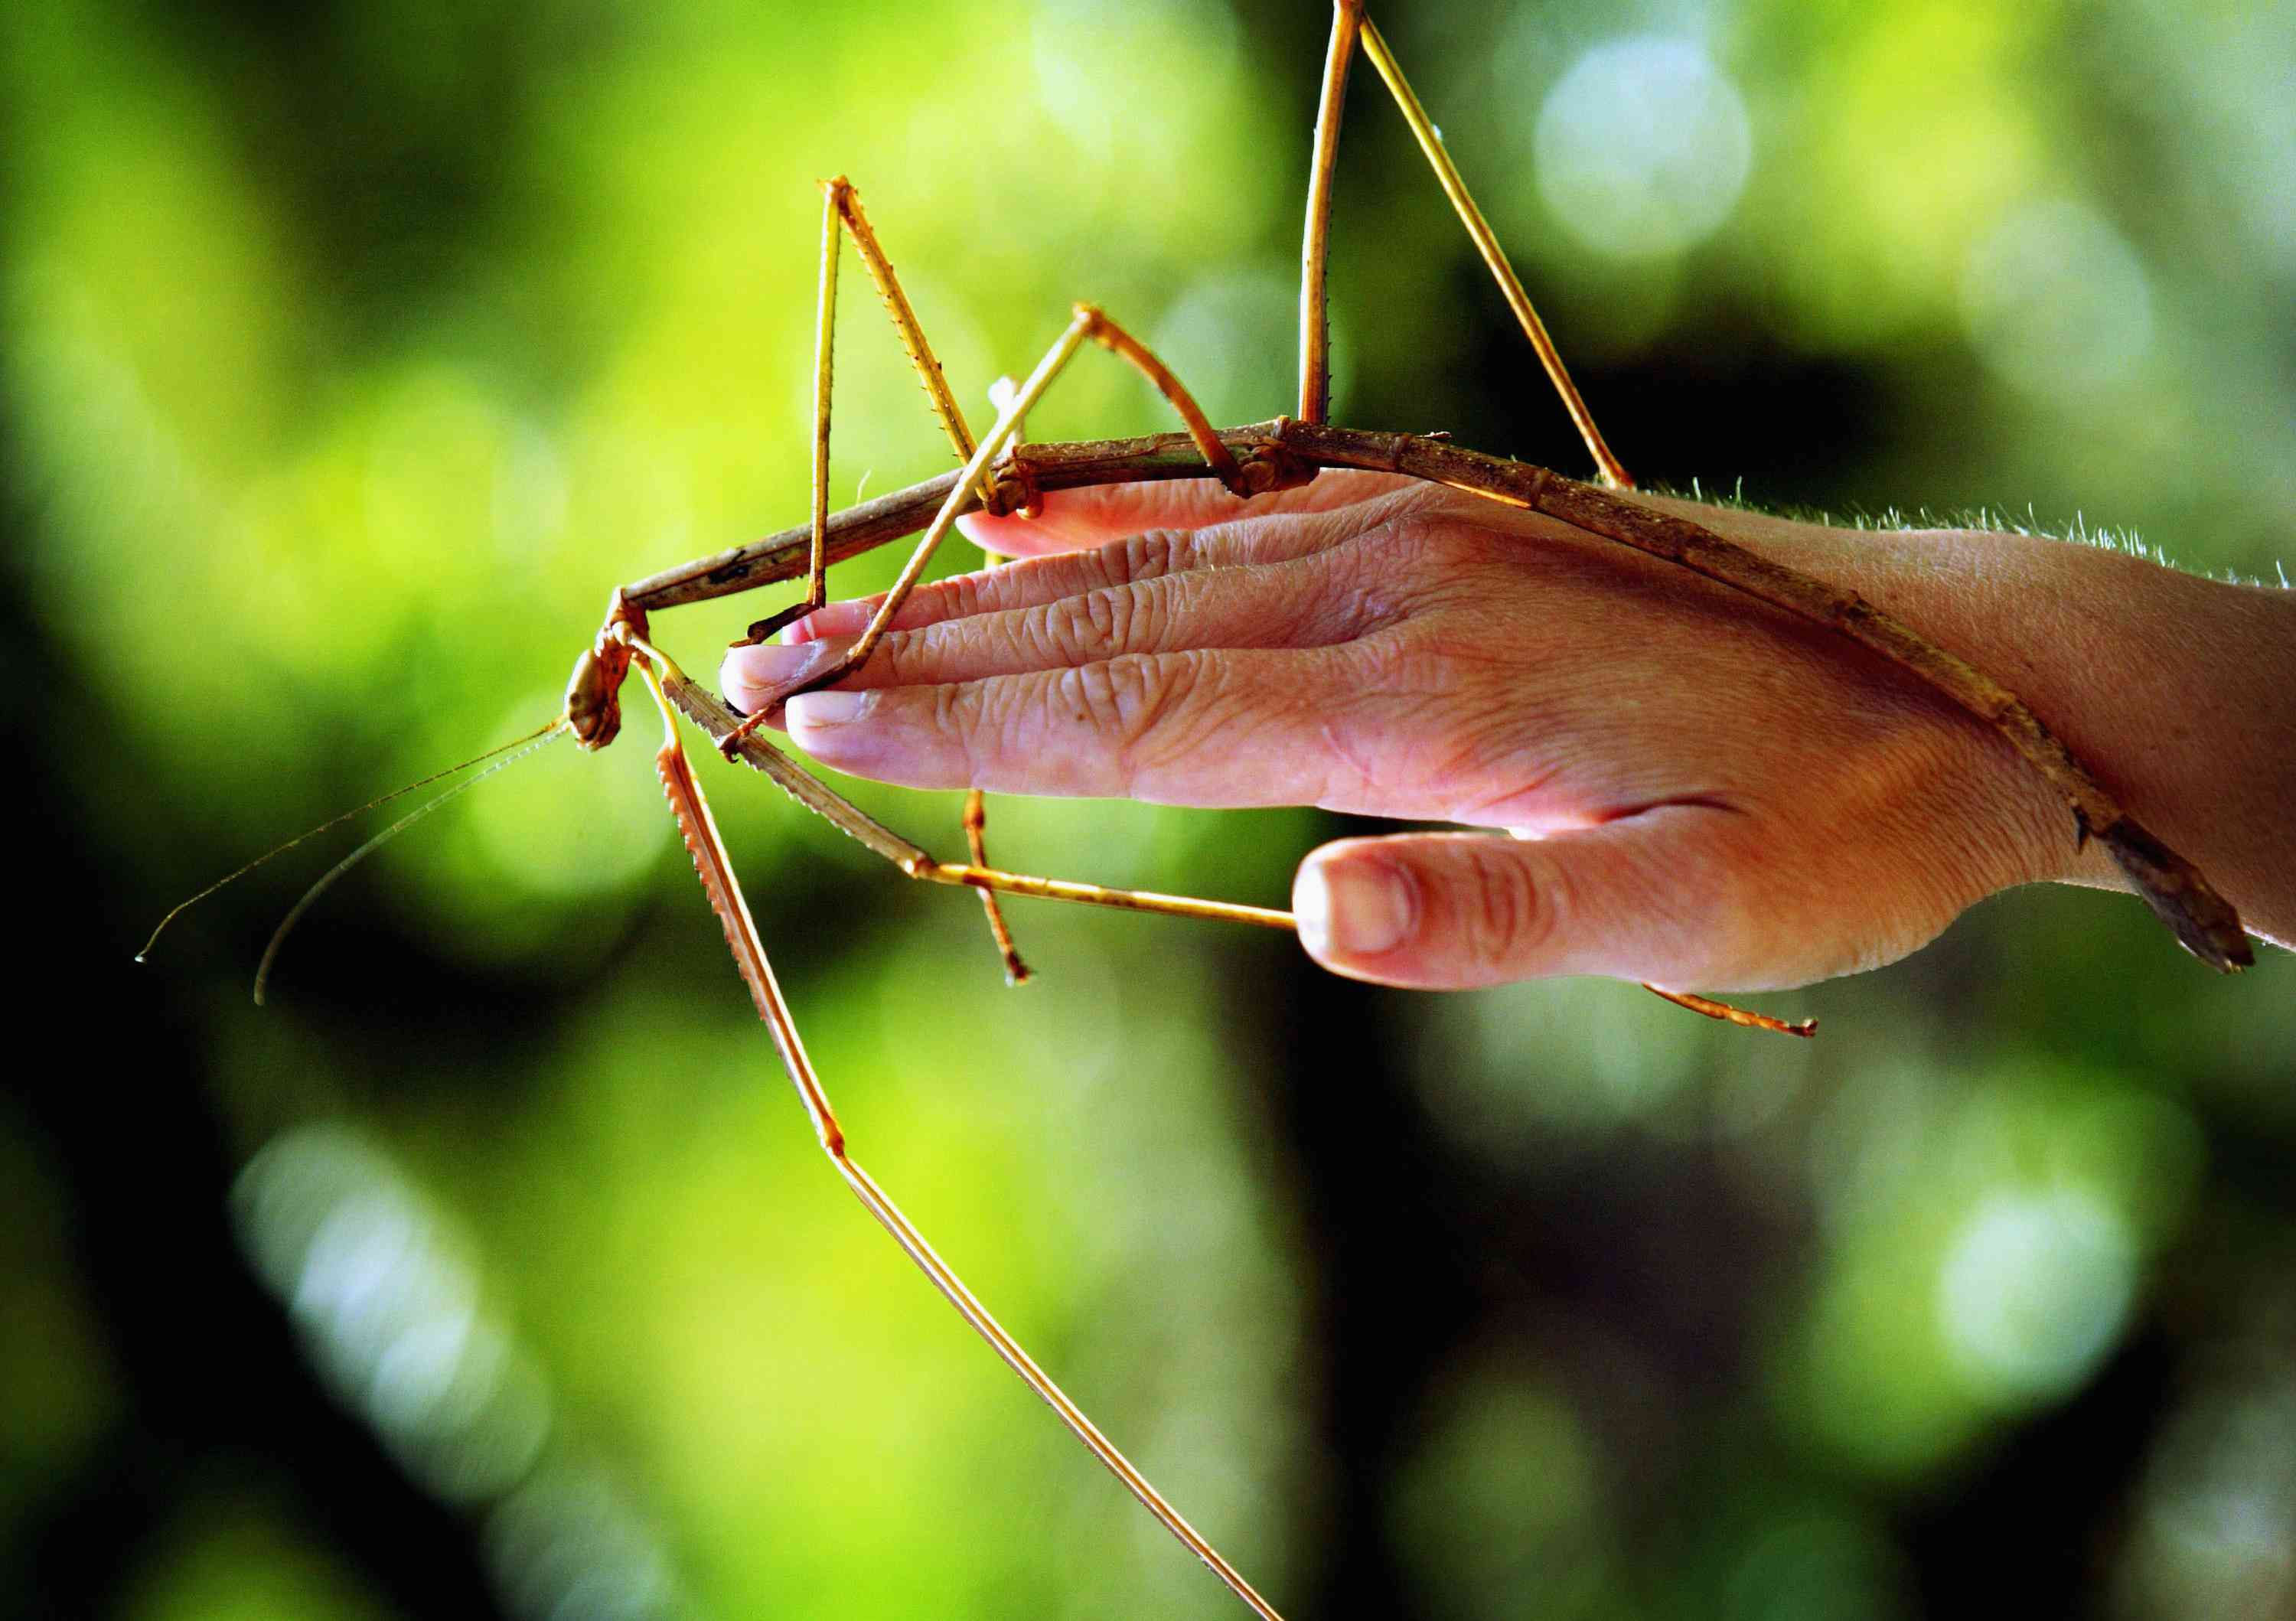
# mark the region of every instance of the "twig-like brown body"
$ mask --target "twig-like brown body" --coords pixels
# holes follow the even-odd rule
[[[1993,728],[2059,791],[2071,814],[2076,839],[2098,839],[2143,898],[2194,954],[2221,970],[2236,970],[2254,959],[2235,911],[2196,868],[2134,818],[2010,689],[1859,595],[1782,566],[1695,523],[1543,468],[1467,449],[1437,437],[1347,429],[1279,418],[1218,433],[1255,488],[1276,490],[1308,481],[1322,466],[1374,470],[1416,477],[1544,515],[1676,564],[1824,626],[1886,658]],[[1033,507],[1046,490],[1209,475],[1205,458],[1185,432],[1132,438],[1020,445],[995,465],[988,500],[1001,509]],[[688,563],[625,586],[621,598],[641,611],[709,599],[805,575],[812,530],[801,526]],[[827,553],[832,561],[857,554],[919,529],[946,503],[960,475],[951,472],[835,514],[827,520]]]

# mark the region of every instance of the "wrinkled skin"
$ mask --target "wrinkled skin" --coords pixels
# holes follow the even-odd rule
[[[1787,987],[1880,965],[1922,946],[1977,899],[2045,878],[2112,883],[2051,791],[1987,729],[1880,659],[1741,594],[1539,516],[1398,478],[1327,472],[1310,486],[1242,505],[1209,482],[1119,487],[1054,495],[1038,520],[969,518],[971,536],[1021,561],[919,589],[866,668],[832,689],[791,700],[783,720],[796,743],[833,768],[922,788],[1115,797],[1210,807],[1292,804],[1523,834],[1426,831],[1328,844],[1302,863],[1292,896],[1307,949],[1334,970],[1393,984],[1461,987],[1547,974],[1602,974],[1689,989]],[[1804,572],[1859,589],[2034,700],[2071,700],[2013,651],[2036,634],[2079,639],[2053,570],[2130,561],[2005,535],[1856,533],[1675,503],[1698,520]],[[783,644],[735,649],[722,671],[729,700],[744,708],[850,644],[874,602],[834,602],[791,627]]]

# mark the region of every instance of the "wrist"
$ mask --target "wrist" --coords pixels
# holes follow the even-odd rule
[[[2199,578],[2120,552],[2022,535],[1964,530],[1851,531],[1759,520],[1759,532],[1738,527],[1741,537],[1815,575],[1850,587],[2013,690],[2134,816],[2197,865],[2241,912],[2250,930],[2285,942],[2296,937],[2296,906],[2284,808],[2296,794],[2296,594]],[[2081,845],[2064,802],[1980,723],[1972,720],[1972,815],[1988,818],[2015,848],[2016,881],[2046,880],[2127,890],[2128,883],[2094,840]]]

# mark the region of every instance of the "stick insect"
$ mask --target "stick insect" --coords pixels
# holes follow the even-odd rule
[[[635,664],[662,706],[667,736],[656,763],[712,904],[826,1153],[857,1197],[951,1303],[1134,1494],[1257,1615],[1277,1613],[1156,1491],[1007,1336],[846,1151],[844,1139],[770,971],[669,715],[673,706],[711,734],[721,752],[751,765],[912,877],[976,888],[1013,977],[1022,972],[994,897],[1013,892],[1283,928],[1289,918],[1260,909],[1111,890],[1003,872],[987,864],[979,792],[965,806],[970,863],[943,863],[844,804],[758,734],[775,701],[834,681],[866,661],[958,514],[973,506],[1029,512],[1046,491],[1126,479],[1212,475],[1242,503],[1340,466],[1402,472],[1546,514],[1680,565],[1820,624],[1886,657],[1995,727],[2063,794],[2079,838],[2098,837],[2156,913],[2195,954],[2222,970],[2244,965],[2250,952],[2235,914],[2197,871],[2129,816],[2012,692],[1862,599],[1787,570],[1686,520],[1654,515],[1619,494],[1632,487],[1379,29],[1356,0],[1336,4],[1315,134],[1302,252],[1298,413],[1238,429],[1215,430],[1179,381],[1111,316],[1085,304],[978,443],[971,439],[939,365],[851,186],[840,177],[824,185],[810,525],[624,586],[569,685],[567,721],[585,747],[604,747],[619,726],[614,692]],[[1328,227],[1342,101],[1352,57],[1359,47],[1390,91],[1579,432],[1598,472],[1594,486],[1420,436],[1349,430],[1330,425],[1325,302]],[[758,641],[826,602],[826,564],[918,528],[924,533],[869,625],[842,659],[740,719],[648,641],[649,611],[799,576],[806,582],[801,600],[750,627]],[[852,235],[962,465],[959,471],[832,516],[827,511],[832,313],[840,234]],[[1182,431],[1143,439],[1032,446],[1015,443],[1021,420],[1086,342],[1096,343],[1143,373],[1182,419]],[[1808,1030],[1680,991],[1659,991],[1696,1011],[1750,1026],[1807,1035]]]
[[[1258,1616],[1278,1611],[1178,1513],[1005,1331],[852,1156],[767,956],[676,724],[682,712],[728,757],[742,760],[911,878],[976,890],[1011,977],[1026,973],[996,903],[1009,893],[1283,929],[1291,918],[1272,909],[1009,872],[988,863],[981,798],[969,796],[964,823],[970,859],[947,863],[862,812],[783,757],[758,731],[771,702],[746,720],[687,675],[654,639],[650,617],[664,609],[802,578],[801,600],[750,627],[756,642],[825,602],[827,565],[922,530],[923,534],[873,621],[842,662],[775,696],[775,701],[834,681],[865,662],[959,514],[972,509],[1029,513],[1047,492],[1125,481],[1212,476],[1242,503],[1341,467],[1403,473],[1547,516],[1673,563],[1813,622],[1877,653],[1996,728],[2062,795],[2077,837],[2099,839],[2155,913],[2196,955],[2222,970],[2243,966],[2250,954],[2236,915],[2198,871],[2135,820],[2011,691],[1859,597],[1783,568],[1682,518],[1658,514],[1626,497],[1633,481],[1604,440],[1521,286],[1362,1],[1338,0],[1325,61],[1303,233],[1300,380],[1295,414],[1216,430],[1177,377],[1107,313],[1082,305],[986,435],[973,438],[852,185],[839,178],[824,185],[809,523],[620,587],[592,645],[578,658],[559,726],[592,750],[610,745],[620,727],[619,689],[634,668],[656,700],[666,726],[656,769],[735,960],[828,1159],[849,1188],[953,1306],[1141,1502]],[[1439,436],[1344,429],[1328,422],[1327,240],[1344,89],[1359,51],[1386,85],[1580,434],[1596,471],[1593,483],[1466,449]],[[875,283],[961,464],[957,471],[832,515],[827,499],[833,305],[842,239],[849,234]],[[1058,374],[1089,343],[1139,370],[1180,417],[1181,430],[1148,438],[1060,444],[1021,444],[1020,425]],[[1730,1007],[1678,987],[1652,988],[1693,1011],[1754,1028],[1806,1036],[1810,1028]]]

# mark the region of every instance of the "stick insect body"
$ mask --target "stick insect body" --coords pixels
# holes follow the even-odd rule
[[[979,793],[968,797],[964,822],[971,860],[945,863],[846,801],[758,735],[759,722],[790,695],[831,683],[865,664],[958,515],[973,509],[1032,514],[1048,492],[1143,479],[1218,478],[1248,514],[1252,497],[1307,483],[1327,467],[1402,473],[1556,520],[1680,566],[1818,625],[1875,652],[1996,729],[2063,798],[2077,839],[2099,839],[2146,902],[2194,954],[2226,971],[2251,960],[2236,913],[2195,868],[2133,818],[2013,692],[1860,596],[1780,566],[1691,521],[1633,502],[1630,479],[1599,432],[1515,275],[1361,0],[1336,0],[1316,127],[1302,254],[1298,413],[1241,427],[1215,430],[1168,369],[1105,313],[1083,304],[1025,383],[1005,397],[991,431],[975,441],[851,185],[840,177],[824,184],[810,522],[621,586],[592,645],[578,658],[559,724],[588,749],[611,744],[620,727],[619,691],[634,666],[648,684],[666,722],[656,766],[709,899],[823,1149],[840,1177],[937,1289],[1140,1502],[1259,1617],[1275,1621],[1275,1609],[1174,1509],[1010,1336],[853,1158],[764,952],[673,718],[681,712],[732,758],[740,758],[910,877],[980,892],[1010,977],[1024,976],[995,897],[1016,894],[1288,929],[1292,916],[1269,908],[1120,889],[1001,871],[986,859]],[[1357,47],[1386,84],[1585,441],[1598,484],[1455,446],[1445,436],[1361,430],[1327,422],[1326,243],[1342,96]],[[863,634],[833,666],[775,693],[746,720],[685,673],[652,640],[651,613],[788,580],[805,580],[802,600],[750,627],[758,642],[826,602],[826,566],[922,529],[922,537]],[[841,237],[851,235],[962,467],[832,515],[827,503],[832,315]],[[1021,420],[1086,342],[1103,346],[1144,374],[1181,418],[1182,430],[1144,438],[1055,444],[1019,443]],[[1811,1027],[1738,1010],[1680,989],[1651,989],[1710,1018],[1805,1036]]]

